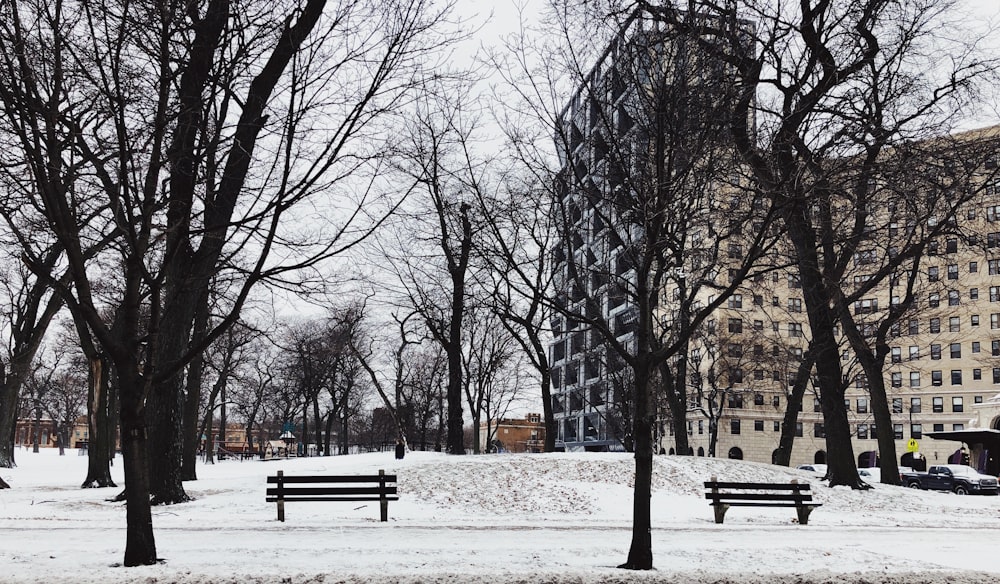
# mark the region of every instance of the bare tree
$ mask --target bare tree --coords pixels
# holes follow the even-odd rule
[[[291,272],[307,268],[364,238],[383,216],[360,211],[366,201],[351,200],[355,213],[327,215],[333,222],[305,231],[293,208],[321,192],[325,201],[341,179],[373,169],[381,119],[390,115],[415,84],[447,38],[436,33],[446,12],[421,0],[377,7],[352,2],[325,13],[325,1],[267,3],[214,0],[141,4],[104,2],[23,3],[4,3],[0,42],[3,127],[15,167],[32,180],[48,234],[64,248],[72,285],[55,282],[32,249],[22,245],[27,266],[56,289],[76,317],[85,321],[114,366],[121,395],[121,427],[128,500],[125,566],[156,563],[149,490],[158,502],[186,500],[181,481],[181,393],[184,366],[235,321],[254,285],[268,280],[294,286]],[[229,312],[198,344],[190,344],[195,312],[211,279],[222,272],[235,282]],[[121,283],[113,324],[103,321],[95,288],[100,278],[113,278]],[[107,226],[116,243],[98,271],[83,247]],[[320,125],[328,129],[321,141],[303,139],[307,132]],[[107,209],[101,220],[81,221],[93,209]],[[280,262],[270,254],[278,245],[288,252]]]
[[[856,473],[849,422],[843,406],[844,388],[834,328],[849,296],[840,289],[845,273],[859,255],[868,257],[871,244],[865,229],[876,213],[881,187],[910,165],[921,166],[930,162],[905,146],[923,138],[942,134],[964,109],[974,103],[980,86],[992,79],[997,63],[978,52],[974,33],[949,38],[947,17],[955,3],[873,0],[845,4],[810,0],[786,7],[768,2],[719,3],[690,0],[682,8],[639,2],[685,32],[702,48],[729,64],[741,93],[728,124],[740,158],[754,176],[755,184],[781,214],[802,287],[824,420],[831,485],[865,486]],[[953,201],[938,199],[934,215],[952,207]],[[913,217],[919,222],[930,217],[922,204]],[[705,14],[711,18],[692,23],[687,14]],[[753,52],[737,49],[751,40]],[[742,20],[754,23],[751,28],[737,26]],[[874,282],[894,271],[887,267]],[[942,67],[942,54],[949,55],[948,65]]]
[[[681,448],[686,452],[687,362],[690,339],[703,321],[735,291],[774,239],[768,228],[774,214],[744,182],[728,142],[726,124],[736,94],[725,66],[645,10],[630,10],[594,21],[591,4],[580,7],[555,2],[548,25],[562,38],[533,52],[541,62],[561,64],[537,74],[532,60],[520,60],[522,76],[511,75],[525,102],[541,96],[545,105],[533,107],[556,140],[558,167],[546,173],[560,242],[552,247],[556,294],[549,302],[561,315],[556,324],[553,365],[562,367],[560,395],[572,413],[584,404],[607,400],[584,399],[585,383],[595,390],[624,370],[630,385],[616,385],[614,400],[627,409],[625,434],[634,446],[636,465],[632,543],[624,569],[652,568],[649,509],[656,395],[663,391]],[[742,245],[743,253],[733,262],[720,255],[729,243]],[[621,364],[601,381],[601,362]],[[559,92],[570,83],[573,93]],[[518,55],[530,52],[521,45]]]
[[[8,302],[3,303],[3,315],[10,338],[6,345],[5,365],[1,365],[0,379],[0,468],[11,468],[15,465],[13,444],[17,406],[23,382],[36,356],[48,326],[61,307],[62,302],[41,279],[31,277],[30,272],[18,265],[7,265],[1,280]],[[50,250],[45,260],[52,269],[60,255],[56,250]],[[18,205],[12,205],[2,212],[9,223],[12,219],[13,210]],[[15,197],[9,202],[14,203]]]

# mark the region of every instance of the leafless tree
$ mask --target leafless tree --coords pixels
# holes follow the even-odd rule
[[[737,95],[724,66],[645,10],[628,10],[595,19],[591,4],[553,3],[548,28],[560,37],[543,47],[516,46],[521,75],[509,74],[524,103],[542,98],[532,109],[555,138],[559,162],[541,182],[549,187],[560,241],[553,248],[556,296],[549,302],[562,315],[554,333],[568,338],[570,356],[586,350],[604,347],[604,362],[621,362],[632,385],[617,387],[616,401],[626,405],[636,463],[632,543],[625,569],[652,568],[649,510],[656,394],[663,391],[679,441],[686,453],[687,374],[686,356],[693,331],[737,289],[774,239],[768,227],[775,214],[739,175],[724,123]],[[721,255],[729,243],[741,245],[742,253],[733,262]],[[573,384],[579,368],[571,366],[565,383]],[[539,73],[536,62],[557,64]]]
[[[25,264],[57,290],[72,312],[86,322],[113,364],[121,394],[121,427],[128,497],[125,566],[157,562],[149,501],[176,502],[187,499],[181,484],[181,395],[185,365],[235,321],[254,286],[265,281],[291,287],[300,282],[293,276],[363,239],[383,218],[372,188],[353,198],[339,189],[345,178],[369,174],[377,167],[378,141],[387,137],[381,125],[413,91],[449,36],[438,32],[448,9],[420,0],[378,6],[356,3],[327,7],[325,0],[275,2],[212,0],[141,4],[102,2],[4,2],[0,40],[3,129],[11,164],[33,183],[49,235],[63,246],[72,283],[59,286],[30,247],[23,246]],[[230,312],[194,345],[190,341],[195,315],[212,277],[234,280]],[[116,278],[121,295],[112,325],[101,319],[95,285],[99,278]],[[98,272],[83,246],[107,225],[115,243]],[[333,209],[353,211],[312,214],[296,210],[319,194]],[[108,209],[98,221],[80,222],[93,209]],[[270,253],[277,247],[284,249],[281,260]],[[311,216],[313,229],[302,229]]]
[[[844,390],[834,326],[857,297],[840,289],[847,270],[858,257],[868,257],[872,244],[866,230],[876,218],[884,188],[905,169],[935,166],[917,144],[930,137],[944,135],[981,94],[979,88],[993,79],[997,63],[979,50],[980,37],[969,30],[955,36],[957,21],[947,22],[956,3],[876,0],[848,3],[808,0],[787,6],[768,2],[719,3],[690,0],[679,7],[640,2],[667,22],[682,29],[702,48],[729,64],[741,93],[728,125],[741,160],[752,173],[756,186],[780,213],[801,282],[812,339],[811,346],[823,411],[831,485],[866,486],[858,477],[851,444],[851,431],[843,404]],[[930,217],[954,212],[956,199],[946,196],[929,205],[914,200],[913,219],[924,226]],[[929,229],[916,237],[907,253],[873,271],[871,286],[887,277],[906,256],[914,256],[937,229]],[[692,24],[687,15],[699,13],[711,17]],[[958,186],[953,175],[937,179]],[[737,26],[740,21],[753,23],[752,27]]]

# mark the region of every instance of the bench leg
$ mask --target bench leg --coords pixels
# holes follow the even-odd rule
[[[723,524],[725,514],[729,507],[729,505],[721,504],[719,505],[714,505],[713,507],[715,518],[715,524]]]
[[[283,522],[285,521],[284,512],[284,499],[277,499],[277,517],[278,521]]]
[[[381,522],[388,522],[388,500],[384,497],[380,499]]]
[[[796,508],[798,517],[799,525],[807,525],[809,516],[814,507],[801,506]]]

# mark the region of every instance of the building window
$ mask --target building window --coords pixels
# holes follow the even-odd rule
[[[996,384],[1000,383],[1000,368],[993,368],[993,383]]]
[[[963,381],[962,380],[962,370],[951,370],[951,385],[962,385]]]
[[[928,280],[931,282],[937,282],[939,279],[939,268],[936,266],[932,266],[928,268]]]
[[[910,400],[910,413],[921,413],[921,398],[917,397],[911,397]]]
[[[764,430],[764,421],[762,420],[755,420],[754,423],[754,430],[756,431],[763,432]]]
[[[958,268],[958,264],[951,264],[947,266],[947,278],[950,280],[957,280],[959,275]]]
[[[943,413],[943,397],[932,397],[932,413]]]
[[[891,347],[891,363],[901,363],[902,360],[901,355],[901,347]]]
[[[909,319],[908,324],[908,335],[915,335],[919,334],[919,323],[918,319]]]
[[[822,423],[814,423],[814,429],[813,433],[814,437],[819,438],[824,438],[825,434],[824,427]]]
[[[902,398],[892,398],[892,413],[902,413],[903,409],[903,402]]]
[[[729,372],[729,379],[731,384],[739,384],[743,383],[743,371],[738,368],[731,368]]]
[[[959,396],[954,396],[956,397],[952,397],[952,412],[957,413],[962,413],[964,410],[963,397]]]
[[[863,299],[855,302],[855,314],[870,314],[875,312],[878,310],[877,299],[873,298],[868,299]]]
[[[978,341],[973,341],[971,344],[971,352],[974,353],[979,353],[981,348],[980,342]]]
[[[755,393],[754,396],[754,405],[759,406],[763,406],[764,404],[764,398],[763,394],[759,393]]]
[[[1000,275],[1000,259],[988,259],[988,271],[989,275]]]
[[[868,413],[868,402],[867,398],[857,398],[857,413],[862,414]]]
[[[978,271],[978,262],[976,261],[970,261],[969,264],[969,272],[972,273],[977,273]]]
[[[798,298],[788,298],[788,311],[798,313],[802,312],[802,299]]]
[[[933,360],[941,360],[941,344],[931,344],[930,349],[930,358]]]
[[[950,357],[953,359],[957,358],[961,358],[961,343],[952,343],[949,345],[950,353]]]
[[[982,374],[981,369],[977,368],[973,369],[973,380],[981,380],[982,376]]]
[[[939,294],[936,292],[931,292],[928,297],[928,306],[932,308],[936,308],[940,306]]]
[[[957,253],[958,242],[957,238],[946,238],[946,253],[950,254]]]
[[[908,360],[912,361],[920,358],[919,346],[909,346],[909,355]]]
[[[778,421],[774,421],[773,424],[773,431],[776,432],[780,432],[780,422]]]
[[[934,370],[931,372],[932,386],[938,386],[942,385],[943,381],[942,376],[942,371],[938,370]]]
[[[991,348],[992,356],[1000,356],[1000,340],[992,340],[991,343]]]
[[[940,332],[940,318],[936,317],[930,319],[929,324],[929,332],[935,334]]]
[[[964,424],[958,423],[954,423],[952,429],[954,431],[962,431],[966,428],[964,428]]]
[[[969,292],[969,296],[971,300],[978,300],[978,288],[970,288]]]
[[[970,325],[974,327],[978,327],[980,323],[979,315],[970,315]]]
[[[989,291],[989,298],[990,302],[996,302],[1000,301],[1000,286],[990,286]]]
[[[741,433],[740,424],[740,419],[731,419],[730,424],[730,431],[732,435],[738,435]]]
[[[857,427],[857,439],[867,439],[868,435],[868,428],[867,424],[859,424]]]
[[[894,424],[893,426],[894,440],[903,440],[903,424]]]
[[[902,387],[902,373],[898,372],[893,372],[890,374],[891,378],[891,387],[895,388]]]
[[[910,432],[911,438],[918,439],[922,438],[922,424],[910,424]]]
[[[763,331],[764,326],[763,325],[763,321],[761,320],[754,320],[753,323],[753,330],[756,331]]]
[[[974,396],[974,402],[975,404],[979,404],[983,403],[983,396],[981,395],[976,395],[978,396]]]
[[[743,323],[742,319],[738,318],[730,318],[728,321],[728,327],[729,333],[735,334],[739,334],[743,332]]]
[[[793,323],[788,323],[788,333],[789,337],[803,337],[803,328],[801,323],[795,323],[791,322]]]
[[[910,377],[910,387],[920,387],[920,376],[919,372],[910,372],[909,379]]]
[[[948,290],[948,306],[955,306],[960,305],[960,293],[956,290]]]
[[[949,317],[949,332],[960,332],[960,317],[955,316],[953,317]]]
[[[1000,313],[992,313],[990,316],[991,329],[1000,329]]]
[[[732,309],[742,309],[742,294],[733,294],[728,300],[728,307]]]

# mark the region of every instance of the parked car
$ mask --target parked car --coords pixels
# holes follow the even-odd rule
[[[828,468],[826,464],[803,464],[796,467],[799,470],[809,471],[814,473],[820,477],[825,477],[827,473],[827,468]]]
[[[998,481],[996,477],[981,474],[970,466],[955,464],[929,466],[928,472],[901,472],[900,477],[902,484],[908,487],[929,490],[951,491],[960,495],[973,494],[998,495]]]

